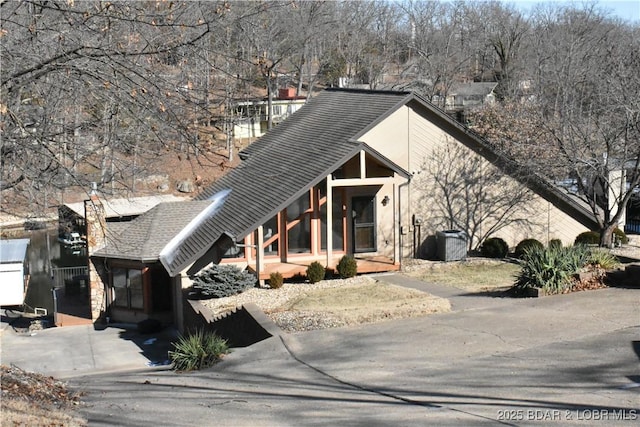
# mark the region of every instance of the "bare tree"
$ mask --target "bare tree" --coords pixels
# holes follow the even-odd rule
[[[51,202],[38,195],[46,188],[48,194],[76,185],[87,189],[87,181],[100,181],[106,190],[130,186],[132,173],[140,169],[144,155],[153,156],[162,149],[174,149],[184,136],[190,134],[191,118],[184,115],[184,107],[189,101],[176,90],[180,82],[179,70],[186,50],[210,33],[212,22],[224,15],[222,4],[133,2],[63,1],[0,2],[2,17],[2,67],[0,80],[2,147],[2,180],[0,189],[4,197],[26,197],[34,212],[38,206],[45,208]],[[140,135],[144,135],[144,144],[140,143]]]
[[[541,13],[536,16],[535,27],[537,36],[535,97],[529,101],[528,108],[520,108],[520,122],[529,122],[518,129],[525,129],[520,132],[499,131],[501,122],[506,118],[505,114],[493,116],[481,113],[473,118],[476,128],[495,144],[517,154],[522,163],[549,179],[568,183],[568,189],[590,206],[594,219],[600,227],[602,245],[611,246],[612,232],[618,225],[633,194],[640,184],[640,104],[636,95],[640,92],[640,48],[637,29],[608,18],[592,6],[587,6],[582,9],[562,9],[553,14]],[[533,141],[538,145],[538,150],[521,150]]]

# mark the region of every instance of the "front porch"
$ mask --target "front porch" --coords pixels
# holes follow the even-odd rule
[[[259,280],[268,280],[271,273],[278,272],[282,274],[283,278],[288,279],[298,276],[305,276],[307,268],[314,260],[302,260],[298,261],[290,260],[287,262],[279,262],[265,263],[262,270],[259,275]],[[400,270],[400,264],[394,264],[393,259],[383,256],[373,256],[369,257],[359,256],[355,256],[358,274],[371,273],[379,273]],[[334,271],[341,257],[334,257],[328,268]],[[248,270],[252,273],[256,274],[256,266],[254,262],[253,264],[248,265]]]

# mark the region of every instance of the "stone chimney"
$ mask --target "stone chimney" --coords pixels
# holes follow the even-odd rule
[[[96,183],[92,183],[92,188],[89,200],[85,200],[84,204],[87,245],[87,253],[89,256],[106,245],[106,217],[104,207],[98,196]]]
[[[96,322],[103,320],[106,314],[106,295],[105,291],[108,283],[108,275],[104,263],[99,261],[95,261],[90,257],[96,251],[106,246],[106,217],[104,207],[98,196],[96,183],[92,183],[92,188],[89,199],[84,201],[87,246],[87,259],[89,278],[90,301],[92,321]]]

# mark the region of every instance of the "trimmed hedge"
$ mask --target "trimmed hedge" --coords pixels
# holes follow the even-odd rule
[[[317,261],[313,261],[307,268],[306,272],[307,278],[310,283],[317,283],[325,278],[326,271],[323,265]]]
[[[508,254],[509,249],[507,244],[502,238],[497,237],[486,239],[481,246],[480,250],[482,256],[489,258],[505,258]]]
[[[530,249],[534,247],[541,249],[545,247],[541,242],[536,239],[529,238],[523,240],[517,244],[514,254],[516,258],[522,258],[524,255],[526,250]]]
[[[353,257],[345,255],[340,259],[338,264],[336,268],[339,276],[342,278],[349,278],[357,276],[357,261]]]
[[[270,274],[269,280],[269,284],[270,288],[275,289],[281,288],[283,286],[284,280],[282,274],[278,272],[274,272]]]

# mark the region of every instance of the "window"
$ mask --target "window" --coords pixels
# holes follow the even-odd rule
[[[289,253],[311,253],[311,216],[310,193],[305,193],[295,202],[286,208],[287,218],[287,225],[288,231],[287,238]]]
[[[141,270],[136,269],[118,268],[114,268],[112,272],[113,296],[113,302],[114,306],[118,307],[134,309],[144,309],[143,275]]]

